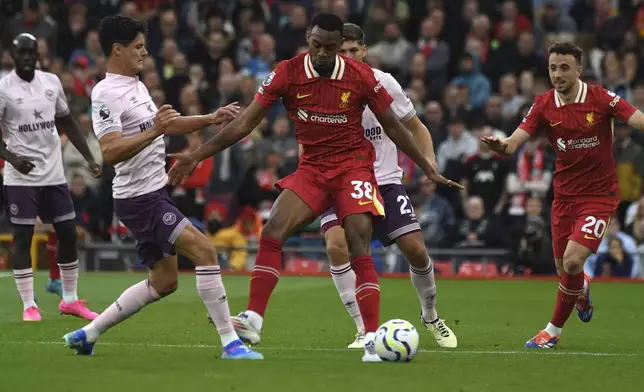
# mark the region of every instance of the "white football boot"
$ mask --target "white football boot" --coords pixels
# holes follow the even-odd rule
[[[382,362],[381,358],[377,354],[375,346],[375,333],[371,332],[365,334],[364,341],[364,354],[362,358],[362,362]]]
[[[440,347],[445,348],[457,348],[457,338],[450,328],[445,325],[444,321],[439,318],[435,321],[433,323],[427,322],[424,319],[421,314],[421,320],[426,329],[431,332]]]
[[[361,330],[357,332],[355,336],[355,340],[350,344],[348,346],[349,349],[364,349],[364,344],[365,334],[363,330]]]
[[[250,345],[256,345],[260,343],[261,337],[261,330],[254,327],[248,318],[245,312],[243,312],[238,315],[231,317],[231,321],[236,332],[240,339]]]

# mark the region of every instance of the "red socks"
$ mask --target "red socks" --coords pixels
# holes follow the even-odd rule
[[[254,268],[251,275],[250,284],[250,296],[247,309],[257,313],[263,317],[270,297],[279,280],[281,265],[282,254],[281,253],[282,245],[281,241],[274,239],[261,236],[259,243],[259,248]]]
[[[557,299],[554,312],[550,323],[557,327],[562,328],[572,312],[575,306],[576,301],[582,292],[584,283],[584,271],[574,275],[570,275],[564,272],[560,281],[557,295]]]
[[[56,233],[51,233],[51,231],[48,235],[48,239],[46,247],[49,267],[49,278],[52,280],[60,280],[60,271],[59,267],[57,263],[57,255],[58,239]]]
[[[379,326],[380,289],[378,282],[378,277],[373,264],[371,256],[359,256],[351,259],[351,265],[356,275],[356,297],[365,328],[365,332],[376,332]]]

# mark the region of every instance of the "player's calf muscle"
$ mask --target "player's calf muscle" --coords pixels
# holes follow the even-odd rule
[[[14,236],[14,242],[12,250],[12,263],[14,269],[22,269],[31,268],[31,257],[30,252],[33,234],[34,232],[34,226],[28,225],[15,225],[13,230]]]
[[[73,262],[78,259],[77,248],[77,235],[76,224],[72,219],[64,222],[54,223],[53,226],[58,237],[59,245],[58,255],[59,259],[59,263],[64,264]]]
[[[154,264],[150,270],[150,284],[159,295],[163,297],[170,295],[178,289],[178,268],[176,256],[172,256],[161,260]]]
[[[430,260],[421,232],[415,232],[399,237],[396,241],[396,243],[407,260],[409,264],[416,268],[425,268],[429,265]]]
[[[340,226],[329,229],[325,234],[326,250],[332,266],[337,266],[345,264],[349,261],[349,253],[344,231]]]

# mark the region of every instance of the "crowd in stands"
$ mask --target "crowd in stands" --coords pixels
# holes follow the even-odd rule
[[[638,67],[644,56],[644,2],[600,0],[538,0],[518,2],[510,0],[137,0],[3,0],[0,59],[0,78],[11,71],[10,40],[20,32],[30,32],[39,39],[40,67],[59,76],[71,109],[86,135],[94,156],[100,156],[100,147],[92,131],[90,98],[92,87],[105,76],[106,62],[98,41],[97,24],[103,16],[119,13],[148,21],[148,55],[141,77],[157,106],[167,103],[185,115],[208,113],[236,100],[243,107],[249,104],[261,82],[279,62],[307,50],[305,34],[312,15],[325,10],[364,27],[369,64],[394,75],[415,105],[418,116],[431,131],[441,174],[464,183],[464,193],[423,182],[420,170],[402,153],[398,159],[429,248],[510,248],[514,269],[554,274],[548,224],[555,154],[544,137],[534,139],[513,157],[499,157],[478,142],[481,135],[510,135],[528,111],[535,96],[548,91],[547,49],[554,41],[573,40],[585,50],[583,79],[588,83],[603,85],[644,110],[644,68]],[[238,144],[201,163],[186,182],[170,191],[179,208],[218,245],[244,247],[257,236],[277,194],[274,181],[294,171],[299,161],[293,126],[283,107],[276,105],[251,135]],[[644,243],[644,199],[642,193],[644,170],[644,138],[623,124],[615,124],[615,152],[622,204],[590,269],[594,275],[630,276],[638,273],[638,246]],[[128,237],[114,220],[111,195],[112,167],[105,166],[102,179],[92,179],[79,152],[63,136],[63,161],[76,206],[79,226],[93,241],[111,241],[116,236]],[[194,149],[220,129],[208,128],[187,136],[165,137],[168,153]],[[314,223],[295,238],[298,244],[310,239],[320,242],[319,223]],[[235,268],[244,268],[246,253],[235,253]]]

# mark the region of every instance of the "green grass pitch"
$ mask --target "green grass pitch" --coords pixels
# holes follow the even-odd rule
[[[325,391],[344,392],[416,390],[437,392],[458,391],[604,391],[608,388],[621,391],[641,391],[644,371],[644,284],[595,283],[592,287],[596,310],[594,320],[586,326],[572,315],[557,350],[526,351],[522,344],[548,322],[555,297],[556,283],[529,281],[474,281],[438,280],[438,306],[440,314],[459,337],[459,349],[452,351],[437,349],[434,339],[421,329],[417,299],[410,281],[402,279],[382,279],[382,320],[401,318],[409,320],[419,329],[421,350],[413,362],[402,364],[362,364],[361,353],[344,349],[356,331],[336,293],[330,278],[283,277],[272,298],[264,325],[263,342],[256,348],[266,356],[264,361],[225,361],[218,359],[221,349],[216,331],[207,323],[205,307],[199,300],[192,274],[181,275],[178,291],[172,296],[152,305],[104,335],[97,345],[94,357],[79,357],[63,347],[61,338],[64,333],[83,326],[85,321],[58,314],[56,297],[44,292],[45,275],[36,275],[36,290],[43,317],[41,323],[22,323],[21,306],[12,277],[5,273],[0,284],[0,392],[54,392],[63,391],[111,392],[266,391]],[[92,310],[100,311],[106,307],[128,286],[145,278],[140,274],[95,273],[81,275],[80,293]],[[245,308],[248,292],[248,276],[224,277],[232,313]]]

